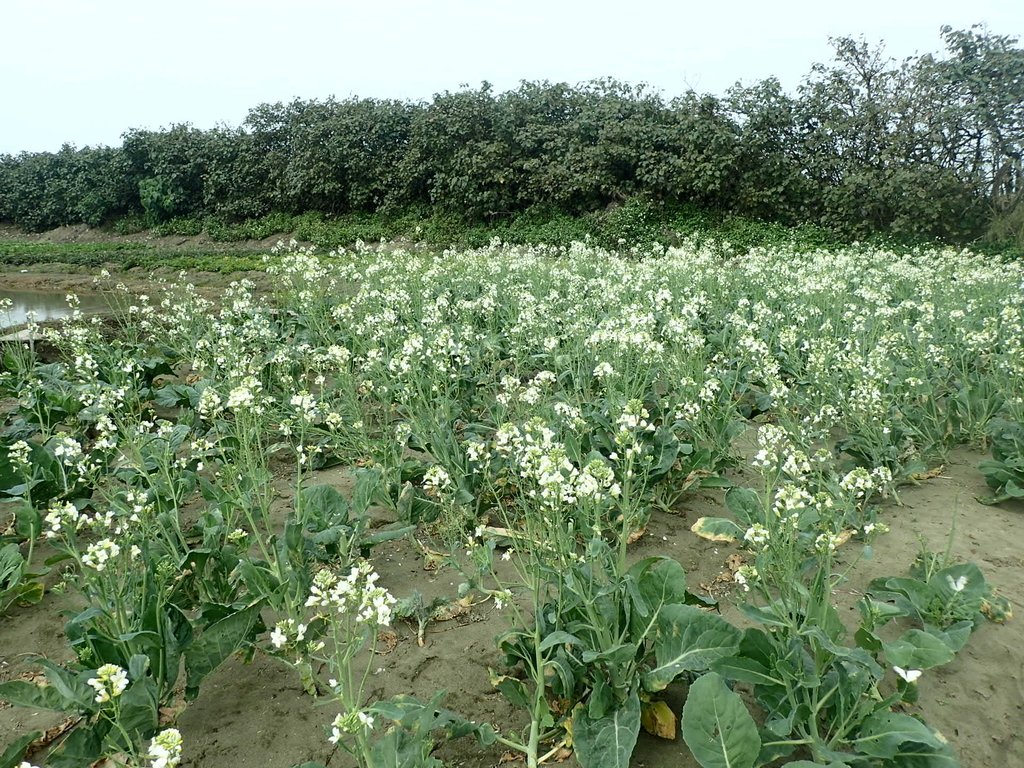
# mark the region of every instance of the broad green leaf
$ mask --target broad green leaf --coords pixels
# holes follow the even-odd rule
[[[119,725],[133,737],[140,740],[147,734],[157,729],[159,724],[159,696],[155,682],[152,677],[147,676],[133,681],[121,697],[119,705]]]
[[[302,489],[300,494],[302,517],[306,520],[315,520],[323,522],[340,523],[347,523],[349,518],[349,504],[343,495],[334,487],[326,484],[316,484]]]
[[[185,662],[187,677],[186,698],[193,699],[198,695],[199,686],[203,678],[211,672],[240,647],[249,635],[256,623],[262,604],[261,600],[210,625],[185,651]]]
[[[887,663],[907,669],[928,669],[948,663],[954,658],[955,652],[938,637],[919,629],[912,629],[907,631],[896,640],[890,643],[883,643]]]
[[[540,644],[538,651],[543,652],[555,646],[564,644],[575,645],[579,645],[583,642],[576,636],[564,631],[556,631],[549,634]]]
[[[641,709],[638,693],[634,690],[621,706],[597,720],[590,719],[585,708],[580,708],[573,719],[573,742],[578,762],[582,768],[627,768],[640,731]]]
[[[955,600],[965,602],[969,604],[977,604],[988,593],[989,589],[983,574],[976,564],[969,562],[950,566],[935,573],[929,581],[929,585],[940,598],[947,604]]]
[[[927,628],[926,631],[938,638],[955,653],[959,652],[964,646],[969,639],[974,627],[974,623],[969,620],[964,620],[952,625],[944,630],[940,630],[932,628]]]
[[[783,681],[773,676],[773,672],[756,660],[742,656],[731,656],[718,659],[711,664],[711,669],[726,679],[737,682],[743,682],[758,685],[784,685]]]
[[[21,554],[19,546],[14,543],[9,543],[0,549],[0,589],[9,588],[15,586],[20,580],[22,572],[22,567],[25,561]]]
[[[46,762],[46,768],[81,768],[85,766],[92,766],[103,754],[103,738],[110,729],[109,722],[101,721],[90,727],[84,723],[75,728],[56,750],[48,754]]]
[[[629,569],[629,574],[635,576],[639,592],[647,604],[648,609],[653,609],[657,606],[685,602],[687,597],[686,574],[681,564],[675,558],[659,557],[643,561]],[[647,567],[638,569],[641,564]]]
[[[727,491],[725,499],[727,507],[741,522],[747,526],[764,521],[764,505],[759,495],[753,489],[737,486]]]
[[[715,517],[701,517],[691,527],[691,531],[702,538],[712,541],[721,542],[734,542],[742,539],[746,531],[733,521],[725,518]]]
[[[738,694],[729,689],[722,677],[710,671],[695,681],[690,687],[682,714],[682,731],[684,740],[698,763],[705,768],[753,768],[760,752],[761,743],[756,724]]]
[[[494,675],[492,671],[490,681],[492,686],[499,690],[512,705],[518,709],[530,710],[531,705],[525,685],[521,680],[508,676],[503,676]]]
[[[53,662],[46,659],[39,659],[37,663],[43,667],[47,680],[68,702],[72,702],[73,706],[67,708],[72,709],[90,710],[94,704],[95,691],[86,682],[89,675],[81,673],[76,674]]]
[[[718,616],[692,606],[680,605],[668,605],[660,613],[654,644],[655,648],[656,665],[644,678],[644,688],[649,691],[662,690],[683,671],[705,671],[717,659],[734,655],[738,649],[742,634],[740,630]]]
[[[42,737],[44,732],[38,731],[34,731],[20,737],[9,744],[3,753],[0,757],[0,768],[14,768],[21,763],[27,749],[32,742]]]
[[[882,759],[893,759],[900,751],[901,745],[908,742],[924,745],[941,751],[946,745],[945,740],[920,721],[906,714],[887,712],[878,712],[863,721],[858,738],[852,740],[852,744],[860,751],[870,756]]]
[[[64,711],[73,709],[75,704],[74,700],[69,700],[51,685],[39,685],[23,680],[12,680],[0,684],[0,699],[15,706],[56,711]]]

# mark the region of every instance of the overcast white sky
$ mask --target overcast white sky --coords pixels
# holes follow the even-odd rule
[[[721,94],[731,84],[776,76],[792,91],[814,62],[830,60],[829,36],[862,34],[871,42],[883,40],[895,58],[942,49],[938,30],[944,23],[960,29],[984,21],[994,33],[1024,37],[1024,2],[1009,0],[812,0],[687,0],[491,1],[479,0],[91,0],[1,0],[0,77],[4,107],[0,116],[0,153],[58,150],[62,143],[118,145],[127,128],[158,128],[187,121],[200,128],[241,124],[249,108],[260,103],[335,96],[428,99],[434,93],[488,80],[500,91],[516,87],[520,80],[583,81],[607,75],[633,83],[646,81],[671,97],[692,88]]]

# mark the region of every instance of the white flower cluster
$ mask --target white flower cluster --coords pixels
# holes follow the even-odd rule
[[[319,613],[352,615],[357,623],[381,627],[390,625],[392,609],[396,602],[395,598],[384,588],[377,586],[379,576],[368,562],[360,561],[343,577],[328,569],[320,570],[314,578],[306,606],[315,608]]]
[[[30,445],[24,440],[19,440],[9,446],[8,451],[8,460],[21,471],[24,472],[32,468],[30,459],[31,449]]]
[[[97,571],[104,571],[110,561],[118,557],[121,553],[121,548],[119,544],[109,539],[104,539],[97,542],[89,544],[87,550],[82,556],[82,562],[84,566],[91,568]]]
[[[124,692],[129,683],[127,672],[116,664],[105,664],[97,669],[96,677],[88,678],[87,683],[96,693],[95,702],[101,704],[109,702],[118,697]]]
[[[557,441],[554,431],[537,417],[521,427],[507,423],[498,428],[495,449],[498,454],[509,459],[521,479],[529,482],[528,494],[550,508],[573,504],[580,498],[598,500],[606,496],[617,496],[620,490],[610,469],[600,461],[588,463],[581,471],[568,457],[564,445]]]
[[[448,474],[447,470],[439,464],[432,464],[423,475],[423,485],[431,495],[436,496],[442,491],[446,490],[452,487],[452,476]]]
[[[304,640],[308,625],[300,623],[290,618],[277,622],[270,636],[271,643],[275,649],[281,650],[286,646],[300,643]]]
[[[169,728],[163,730],[153,738],[146,755],[150,761],[150,768],[174,768],[181,762],[183,741],[180,732],[174,728]]]
[[[346,734],[352,734],[367,730],[372,729],[375,721],[373,717],[367,713],[360,711],[343,714],[338,714],[331,723],[331,734],[328,739],[331,744],[338,744]]]

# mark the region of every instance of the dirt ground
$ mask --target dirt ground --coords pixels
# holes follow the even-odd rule
[[[919,682],[920,701],[916,710],[953,744],[966,768],[1015,765],[1024,753],[1024,737],[1019,726],[1024,714],[1024,626],[1020,619],[1024,583],[1024,504],[983,507],[974,498],[986,490],[976,466],[981,454],[957,450],[939,476],[901,492],[902,507],[890,504],[881,517],[892,529],[876,543],[874,558],[858,562],[851,581],[837,592],[837,602],[856,622],[854,604],[868,581],[881,575],[902,575],[923,544],[933,551],[945,551],[953,525],[952,556],[976,561],[997,591],[1010,599],[1018,618],[1002,625],[984,623],[950,665],[926,672]],[[176,720],[185,740],[185,767],[198,768],[241,766],[288,767],[312,759],[339,767],[351,764],[346,754],[335,751],[325,738],[334,711],[304,695],[295,673],[275,660],[258,656],[251,665],[232,658],[204,683],[199,697]],[[415,625],[401,620],[393,627],[398,643],[375,660],[370,685],[374,697],[407,692],[425,698],[440,690],[447,690],[446,705],[469,717],[510,728],[522,719],[489,684],[488,668],[501,666],[493,638],[507,628],[507,617],[488,602],[453,620],[428,624],[424,647],[418,645]],[[635,557],[664,553],[681,561],[689,576],[691,590],[716,583],[734,549],[697,538],[688,528],[699,516],[721,513],[720,494],[693,497],[677,514],[655,513],[643,538],[633,546]],[[66,660],[60,612],[75,606],[73,593],[49,593],[40,606],[20,609],[0,620],[0,679],[10,679],[31,670],[30,653]],[[406,539],[373,550],[382,583],[399,598],[418,588],[428,600],[436,595],[454,596],[461,577],[451,570],[425,570],[421,551]],[[696,768],[681,739],[663,741],[642,733],[633,760],[634,767]],[[0,709],[0,744],[33,728],[46,728],[61,722],[61,716],[9,707]],[[502,749],[483,750],[470,740],[444,746],[438,754],[451,766],[481,768],[500,764]],[[668,690],[669,705],[678,713],[686,692],[681,685]],[[326,472],[318,481],[347,486],[344,474]],[[736,618],[731,595],[722,596],[724,615]]]

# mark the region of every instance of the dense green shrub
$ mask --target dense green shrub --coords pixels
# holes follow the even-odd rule
[[[80,222],[98,226],[126,216],[167,233],[194,234],[203,228],[218,241],[261,238],[286,229],[325,246],[402,235],[438,242],[478,243],[495,235],[515,241],[590,236],[605,245],[654,239],[688,221],[721,226],[729,217],[828,230],[846,239],[867,239],[881,233],[901,240],[928,239],[963,242],[983,237],[1021,242],[1024,237],[1024,52],[1014,39],[976,28],[962,32],[943,28],[946,56],[920,55],[896,62],[861,39],[834,38],[834,61],[815,65],[795,93],[787,93],[776,79],[735,87],[720,97],[692,92],[669,101],[647,87],[605,79],[574,86],[538,81],[499,95],[488,85],[437,94],[428,103],[355,98],[297,101],[255,106],[239,129],[199,130],[185,123],[160,131],[128,130],[120,148],[63,148],[58,152],[0,156],[0,219],[33,231]],[[772,235],[768,230],[746,233],[732,224],[737,244]]]

